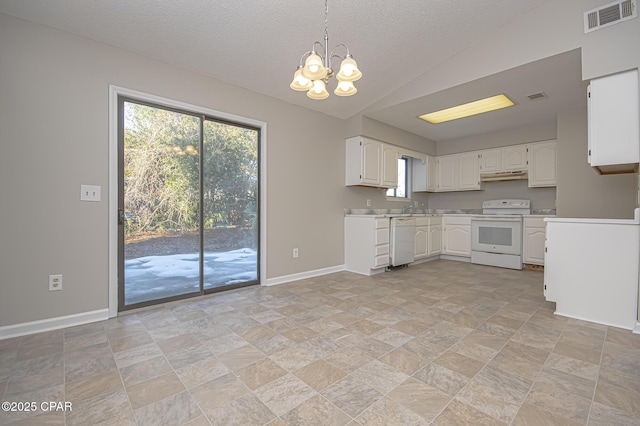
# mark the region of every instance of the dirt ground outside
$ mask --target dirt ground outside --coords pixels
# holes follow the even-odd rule
[[[162,234],[149,235],[127,240],[125,246],[125,260],[133,259],[148,256],[162,256],[183,253],[199,253],[199,241],[198,232],[193,232],[166,232]],[[257,250],[257,239],[254,230],[242,228],[225,228],[222,227],[204,231],[204,252],[221,252],[235,250],[242,248],[251,248]]]

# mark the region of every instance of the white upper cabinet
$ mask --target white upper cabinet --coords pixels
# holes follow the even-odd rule
[[[375,140],[358,136],[346,140],[346,154],[345,183],[347,186],[352,185],[357,185],[379,187],[395,187],[397,184],[397,164],[398,148]]]
[[[529,187],[552,187],[557,185],[557,178],[556,141],[551,141],[529,144]]]
[[[527,145],[523,144],[479,151],[480,155],[480,172],[484,174],[508,171],[527,170],[528,166],[527,161]]]
[[[521,170],[528,170],[527,145],[515,145],[513,146],[508,146],[501,149],[502,155],[502,168],[504,171]]]
[[[387,188],[397,187],[398,181],[398,158],[404,156],[411,158],[412,192],[443,192],[481,190],[481,175],[504,172],[528,171],[529,187],[545,187],[556,186],[556,140],[529,144],[521,144],[483,150],[444,155],[435,157],[364,137],[358,136],[346,140],[346,186],[353,185]]]
[[[640,125],[638,79],[638,69],[591,80],[588,91],[588,163],[600,173],[633,173],[637,171],[640,160]]]
[[[480,189],[480,181],[479,156],[477,152],[466,153],[447,155],[441,156],[437,158],[437,192],[453,191],[472,190]]]
[[[484,150],[480,152],[480,169],[481,173],[489,173],[498,172],[502,171],[502,149],[498,148],[494,149]]]
[[[480,189],[480,183],[479,156],[477,152],[472,152],[470,153],[458,154],[459,174],[459,185],[458,189],[463,190],[475,190]]]
[[[437,173],[436,158],[431,156],[427,156],[427,191],[434,192],[437,190]]]
[[[457,191],[459,182],[458,167],[458,159],[457,155],[447,155],[438,157],[437,162],[437,175],[438,191]]]
[[[390,145],[382,144],[382,168],[381,187],[392,188],[397,187],[398,181],[398,163],[399,151],[397,147]]]
[[[421,159],[413,158],[412,163],[412,176],[413,192],[435,192],[437,189],[437,176],[436,159],[433,157],[428,155]]]

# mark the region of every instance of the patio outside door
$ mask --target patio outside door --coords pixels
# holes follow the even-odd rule
[[[258,283],[259,247],[259,151],[259,130],[197,114],[124,98],[119,98],[119,287],[118,291],[120,311],[172,300]]]

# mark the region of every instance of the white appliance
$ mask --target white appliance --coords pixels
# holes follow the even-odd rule
[[[407,264],[414,261],[415,243],[415,233],[416,223],[415,218],[409,217],[392,217],[390,225],[391,238],[390,257],[390,262],[391,266],[398,266]]]
[[[471,224],[471,263],[514,269],[522,269],[522,231],[523,215],[530,214],[530,200],[523,200],[508,199],[504,200],[492,200],[483,202],[483,216],[472,217]]]

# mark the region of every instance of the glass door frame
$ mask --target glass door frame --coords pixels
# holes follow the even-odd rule
[[[266,123],[168,99],[111,85],[109,89],[109,317],[115,317],[120,312],[156,304],[224,291],[251,285],[266,285],[266,160],[265,156],[266,138]],[[257,210],[258,218],[257,225],[257,262],[256,266],[257,280],[220,287],[205,288],[202,273],[203,263],[202,259],[204,240],[200,237],[200,292],[166,298],[124,306],[124,292],[120,285],[124,276],[123,259],[118,257],[125,254],[120,244],[125,242],[120,236],[121,232],[119,209],[123,204],[120,188],[120,151],[120,129],[124,129],[121,122],[120,105],[121,99],[160,108],[200,117],[201,141],[203,137],[203,122],[207,120],[251,129],[257,131],[258,171]],[[200,195],[202,200],[202,155],[200,161]],[[203,217],[200,213],[201,236],[203,234],[202,225]],[[202,211],[202,201],[200,204],[200,211]]]

